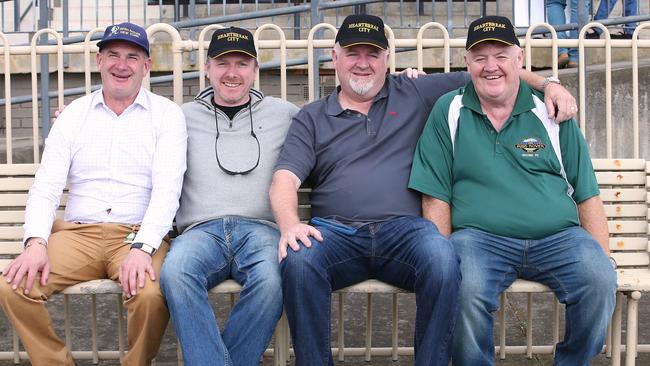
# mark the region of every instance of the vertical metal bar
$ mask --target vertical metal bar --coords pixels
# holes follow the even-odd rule
[[[624,293],[618,292],[616,294],[616,304],[612,321],[612,345],[611,366],[620,366],[621,358],[621,340],[622,320],[622,316],[623,300],[625,297]]]
[[[192,20],[196,19],[196,0],[190,0],[189,7],[189,18]],[[190,65],[194,66],[196,63],[196,52],[190,50],[189,55],[189,61]],[[195,40],[196,38],[196,33],[197,29],[193,26],[190,30],[190,40]]]
[[[321,95],[320,90],[320,56],[322,53],[322,49],[314,48],[313,52],[314,62],[311,66],[313,71],[314,99],[312,100],[319,100]],[[321,16],[319,9],[319,0],[311,0],[311,10],[310,14],[311,18],[311,27],[313,27],[321,22]],[[314,39],[317,39],[321,38],[322,30],[314,34]]]
[[[505,301],[506,294],[505,292],[501,294],[500,299],[499,317],[500,321],[499,336],[499,355],[500,359],[505,359],[506,353],[506,336]]]
[[[584,1],[586,0],[578,0],[578,6],[577,13],[578,19],[577,21],[578,27],[577,31],[580,32],[580,31],[585,24],[584,19],[585,15],[586,17],[584,6]]]
[[[222,2],[222,13],[225,17],[226,14],[227,2],[228,1],[224,0]]]
[[[148,24],[147,13],[147,4],[148,6],[147,0],[143,0],[143,26],[146,28]]]
[[[162,19],[163,13],[163,5],[162,0],[159,0],[159,22],[162,23],[163,21],[163,17]]]
[[[398,300],[397,298],[398,294],[394,293],[392,296],[392,331],[391,331],[392,361],[398,361]]]
[[[69,35],[69,17],[68,0],[64,0],[62,1],[62,5],[63,19],[62,18],[63,25],[62,23],[63,29],[63,37],[67,38]],[[63,66],[65,68],[69,67],[69,55],[65,53],[64,57]]]
[[[432,22],[435,22],[436,16],[436,2],[435,0],[431,0],[432,13],[432,17],[431,18]]]
[[[13,344],[13,356],[14,364],[16,364],[20,363],[20,353],[19,342],[19,338],[15,329],[12,326]]]
[[[626,357],[625,366],[634,366],[637,357],[638,327],[638,305],[641,294],[639,291],[633,291],[628,298],[627,311],[627,324],[626,347]]]
[[[403,27],[403,18],[404,8],[403,10],[404,4],[403,0],[400,0],[400,18],[400,27]]]
[[[111,0],[111,24],[115,24],[115,1],[113,0]]]
[[[14,6],[14,30],[15,32],[19,32],[20,30],[20,1],[15,1],[13,2]]]
[[[526,355],[528,359],[532,359],[532,336],[533,312],[532,308],[533,300],[533,293],[527,293],[527,322],[528,322],[526,330]]]
[[[130,22],[131,22],[131,7],[130,0],[127,0],[127,21]],[[145,1],[147,0],[142,0]]]
[[[97,337],[98,337],[97,326],[97,303],[96,294],[92,294],[91,297],[91,334],[92,360],[94,364],[99,363],[98,344]]]
[[[344,318],[343,314],[344,308],[344,293],[339,293],[338,295],[339,299],[338,304],[338,358],[339,362],[343,362],[345,358],[344,332]]]
[[[40,64],[41,62],[40,73],[41,78],[40,83],[42,113],[41,116],[42,132],[43,142],[48,135],[50,128],[50,103],[48,94],[49,90],[49,58],[48,54],[42,54],[40,57]],[[48,6],[47,1],[42,1],[39,8],[40,12],[39,29],[43,29],[48,28]],[[48,38],[48,34],[43,34],[40,38],[41,44],[45,44]],[[39,141],[34,141],[35,145],[39,143]]]
[[[295,40],[299,40],[301,36],[300,37],[301,31],[301,14],[296,12],[293,16],[294,20],[294,26],[293,24],[294,30],[294,34],[293,39]]]
[[[95,0],[95,27],[99,27],[99,0]]]
[[[480,17],[482,17],[486,16],[487,10],[486,0],[480,0]]]
[[[120,293],[116,295],[117,303],[117,307],[118,339],[118,349],[120,361],[124,359],[125,348],[124,329],[123,301]]]
[[[180,7],[179,0],[175,0],[174,3],[174,20],[175,22],[180,21]]]
[[[4,90],[6,103],[5,106],[5,127],[6,149],[6,164],[13,164],[13,148],[12,139],[13,141],[12,132],[12,113],[11,90],[11,74],[10,49],[8,40],[4,34],[0,34],[0,40],[2,41],[4,50],[3,56],[4,66]],[[17,337],[15,331],[13,336]]]
[[[80,0],[79,18],[80,20],[80,29],[84,29],[83,26],[83,8],[84,8],[83,4],[83,0]]]
[[[65,343],[68,350],[71,350],[71,331],[70,312],[69,295],[65,294],[64,295],[64,325]]]
[[[555,355],[556,345],[558,344],[559,340],[559,334],[560,312],[560,303],[556,297],[554,297],[553,318],[554,318],[553,335],[553,355]]]
[[[366,329],[365,362],[371,362],[372,338],[372,318],[373,314],[372,301],[372,293],[367,293],[367,301],[366,324]]]
[[[447,0],[447,26],[448,32],[450,37],[453,37],[454,26],[453,25],[453,4],[452,0]]]

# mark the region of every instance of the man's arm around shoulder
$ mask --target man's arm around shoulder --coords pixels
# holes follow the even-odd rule
[[[280,230],[281,236],[278,245],[278,257],[279,261],[287,257],[287,247],[291,247],[295,251],[300,250],[299,240],[306,247],[311,247],[310,235],[319,241],[322,241],[322,235],[318,230],[311,226],[300,222],[297,209],[298,205],[297,192],[301,184],[300,179],[292,172],[286,169],[279,169],[274,173],[272,182],[269,192],[271,205],[276,222]]]

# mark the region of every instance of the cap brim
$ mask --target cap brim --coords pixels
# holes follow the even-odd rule
[[[103,41],[100,41],[96,44],[100,51],[103,47],[112,42],[119,41],[126,42],[136,46],[143,50],[147,55],[148,56],[150,55],[149,50],[144,47],[136,42],[133,41],[128,39],[127,39],[116,38],[107,40]]]
[[[209,56],[209,57],[214,59],[226,54],[231,53],[241,53],[256,59],[257,57],[254,55],[246,51],[238,49],[234,49],[232,50],[226,50],[219,53],[213,56]]]
[[[470,45],[466,47],[466,50],[469,50],[476,45],[487,41],[495,41],[503,43],[509,46],[514,46],[515,44],[516,43],[509,42],[501,39],[491,38],[485,38],[487,39],[482,39],[477,41]]]
[[[358,45],[368,45],[376,47],[385,50],[387,49],[387,45],[383,45],[378,42],[375,42],[367,40],[350,40],[347,42],[343,43],[339,42],[339,43],[342,48],[346,48]]]

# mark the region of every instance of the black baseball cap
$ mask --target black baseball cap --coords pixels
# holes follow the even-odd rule
[[[257,59],[257,55],[252,33],[248,30],[236,27],[232,27],[228,28],[217,29],[213,34],[208,50],[208,57],[215,58],[228,53],[237,52],[242,53]]]
[[[124,22],[125,23],[115,24],[107,27],[101,40],[97,44],[100,51],[107,44],[114,41],[123,41],[131,43],[142,48],[149,57],[149,43],[146,31],[141,27],[132,23]]]
[[[372,15],[362,14],[354,14],[346,17],[337,33],[335,41],[343,48],[349,47],[354,45],[365,44],[374,46],[383,49],[388,49],[388,42],[384,30],[384,24],[381,18]]]
[[[519,40],[516,36],[514,28],[511,22],[508,18],[500,16],[485,16],[474,21],[470,24],[467,36],[466,45],[466,50],[470,49],[474,46],[485,41],[496,41],[501,42],[510,46],[515,45],[520,46]]]

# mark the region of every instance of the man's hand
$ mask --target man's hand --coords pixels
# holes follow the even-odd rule
[[[41,286],[45,286],[49,277],[50,267],[47,253],[47,249],[44,245],[33,243],[27,247],[24,251],[3,270],[3,275],[8,283],[12,283],[12,287],[15,291],[20,284],[24,276],[27,275],[24,292],[25,294],[29,294],[34,282],[37,273],[41,271],[41,278],[40,282]],[[29,239],[28,243],[32,240],[37,240],[41,238]]]
[[[426,73],[415,68],[406,68],[400,72],[396,72],[395,75],[405,74],[408,78],[412,79],[416,79],[421,75],[426,75]]]
[[[287,256],[287,248],[290,247],[295,251],[300,250],[299,240],[306,247],[311,247],[311,242],[309,238],[311,236],[319,242],[323,240],[322,235],[317,229],[309,225],[301,223],[297,223],[284,230],[281,231],[281,236],[278,249],[278,260],[281,261]]]
[[[129,298],[137,294],[137,289],[145,287],[145,272],[149,274],[151,281],[155,281],[156,277],[152,264],[152,259],[150,255],[139,249],[131,249],[129,253],[121,263],[119,275],[119,281],[123,289],[123,293],[126,298]]]
[[[53,124],[55,123],[57,118],[58,118],[65,108],[66,106],[67,105],[63,104],[54,112],[54,117],[51,118],[51,125],[55,125]]]
[[[555,83],[548,83],[544,91],[545,99],[544,101],[550,118],[554,119],[557,124],[575,117],[577,114],[578,110],[575,98],[573,96],[567,89],[560,85]]]

